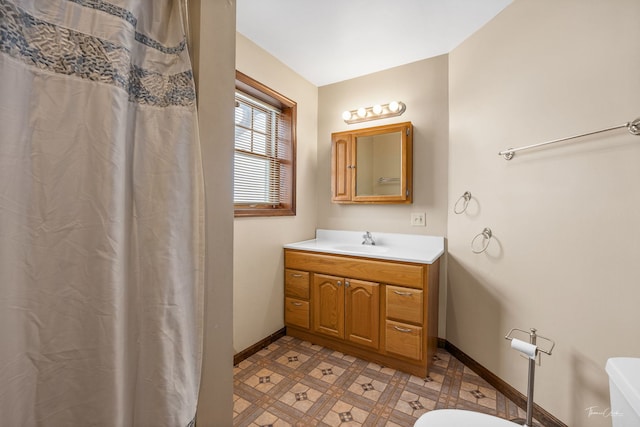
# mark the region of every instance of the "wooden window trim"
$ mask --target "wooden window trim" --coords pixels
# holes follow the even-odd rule
[[[281,201],[279,205],[275,206],[271,204],[234,204],[234,217],[261,217],[284,216],[296,216],[296,183],[297,177],[296,170],[297,146],[296,135],[297,103],[282,95],[261,83],[242,73],[236,70],[236,89],[266,103],[274,106],[278,108],[282,111],[282,115],[287,117],[289,121],[291,129],[291,140],[290,147],[291,155],[289,165],[291,177],[289,188],[288,200]]]

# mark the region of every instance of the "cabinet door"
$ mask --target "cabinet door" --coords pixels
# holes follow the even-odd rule
[[[333,201],[350,201],[352,197],[352,156],[351,135],[335,135],[332,144],[332,198]]]
[[[345,316],[346,328],[346,339],[351,342],[377,349],[379,346],[379,337],[380,333],[379,326],[379,284],[360,280],[346,279],[345,282],[346,304]]]
[[[332,276],[318,274],[314,274],[312,299],[313,303],[314,322],[313,327],[315,332],[338,338],[344,338],[344,279]]]

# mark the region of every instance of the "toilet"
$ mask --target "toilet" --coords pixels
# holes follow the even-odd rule
[[[607,413],[611,418],[613,427],[640,427],[640,358],[609,358],[605,368],[610,380],[610,396],[611,408]],[[466,410],[445,409],[431,411],[424,414],[415,422],[414,427],[513,427],[519,424],[489,415]]]
[[[504,419],[482,413],[465,410],[449,409],[443,409],[441,410],[433,410],[422,415],[415,423],[413,427],[514,427],[519,425]]]
[[[609,416],[610,414],[613,427],[633,427],[640,426],[640,358],[628,358],[620,357],[608,359],[605,369],[609,376],[610,392],[610,400],[611,406]]]

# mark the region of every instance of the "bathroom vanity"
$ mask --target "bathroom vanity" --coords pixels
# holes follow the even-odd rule
[[[443,237],[379,233],[372,233],[376,245],[363,245],[363,232],[324,230],[317,230],[316,239],[285,245],[285,310],[284,317],[288,335],[419,376],[426,376],[437,347],[439,267],[440,257],[444,251]]]

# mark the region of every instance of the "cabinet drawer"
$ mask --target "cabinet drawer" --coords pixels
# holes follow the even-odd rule
[[[309,299],[309,273],[304,271],[295,270],[289,269],[285,269],[285,293],[290,296],[305,299]]]
[[[386,286],[386,317],[397,320],[422,324],[423,320],[423,291],[416,289],[392,286]]]
[[[285,297],[285,324],[299,327],[307,329],[310,327],[310,319],[309,302],[293,298]]]
[[[386,351],[394,354],[403,356],[411,359],[418,360],[422,360],[422,327],[415,326],[387,320],[386,323]]]

